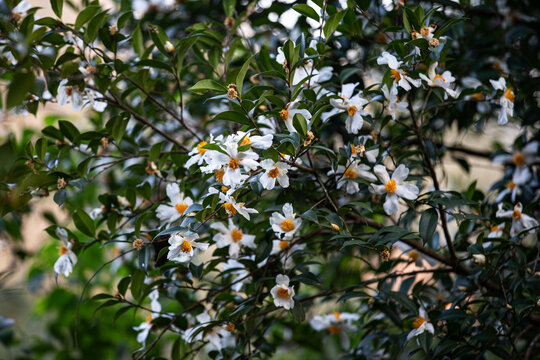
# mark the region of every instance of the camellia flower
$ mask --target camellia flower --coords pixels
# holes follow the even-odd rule
[[[485,255],[481,254],[474,254],[472,255],[474,263],[475,263],[479,265],[484,265],[486,263],[486,259]]]
[[[272,215],[270,219],[270,223],[274,232],[278,234],[282,234],[287,237],[292,237],[300,227],[302,223],[302,218],[296,218],[292,205],[289,203],[285,203],[282,208],[283,214],[276,212],[272,213]]]
[[[319,70],[313,68],[313,60],[307,60],[302,64],[295,69],[292,81],[292,85],[295,86],[301,82],[309,76],[313,75],[310,79],[306,80],[306,84],[311,83],[316,86],[324,82],[329,80],[332,76],[332,67],[328,66],[323,67]],[[276,60],[279,64],[284,65],[286,61],[282,48],[278,48],[277,51]]]
[[[375,193],[381,195],[386,193],[387,195],[383,207],[388,216],[398,211],[398,196],[408,200],[415,200],[418,196],[419,191],[418,187],[412,184],[401,184],[407,177],[410,170],[401,163],[394,171],[391,178],[390,178],[386,169],[383,165],[377,165],[373,168],[375,173],[383,185],[370,184],[370,190]]]
[[[495,163],[512,164],[518,168],[530,165],[537,161],[538,155],[539,141],[531,141],[523,147],[521,151],[514,151],[513,154],[506,154],[498,155],[493,158],[493,162]]]
[[[381,89],[387,101],[387,108],[390,112],[394,121],[400,112],[407,112],[408,102],[401,102],[398,96],[398,92],[395,82],[389,91],[386,83]]]
[[[341,344],[344,349],[348,349],[350,345],[350,341],[347,333],[352,332],[357,330],[357,326],[353,325],[352,322],[359,320],[360,316],[359,314],[334,312],[330,314],[314,316],[310,321],[310,324],[313,329],[317,331],[328,331],[329,334],[339,335]]]
[[[202,165],[206,160],[206,156],[207,158],[208,154],[216,150],[210,150],[203,147],[209,143],[205,141],[201,141],[187,154],[191,157],[186,161],[185,166],[187,168],[191,167],[193,164]],[[212,141],[211,139],[210,142]]]
[[[30,9],[32,5],[27,1],[23,0],[18,3],[12,10],[12,15],[15,20],[20,20],[25,18],[29,9]]]
[[[71,249],[73,244],[69,241],[67,232],[64,228],[57,227],[56,234],[63,243],[59,251],[59,257],[54,265],[54,270],[57,275],[62,273],[66,278],[71,274],[73,270],[73,266],[77,263],[77,257]]]
[[[450,71],[444,71],[442,75],[437,74],[435,71],[438,65],[438,62],[433,62],[430,66],[428,70],[428,76],[421,73],[418,75],[431,87],[439,87],[443,89],[446,93],[444,98],[447,98],[447,94],[454,98],[458,97],[458,93],[452,88],[455,80]]]
[[[216,326],[207,331],[200,330],[201,328],[209,326],[213,319],[206,311],[196,316],[196,318],[198,325],[190,328],[185,331],[182,336],[186,342],[191,343],[207,339],[208,343],[205,350],[209,352],[215,350],[219,351],[224,348],[235,346],[235,337],[232,333],[234,330],[234,325],[229,325],[233,323],[230,323],[224,326]]]
[[[290,280],[288,276],[280,274],[276,276],[276,285],[272,288],[270,292],[273,297],[275,306],[278,307],[283,307],[287,310],[294,308],[294,303],[293,296],[295,295],[294,286],[289,286],[289,282]]]
[[[413,322],[412,324],[414,328],[407,336],[407,342],[414,337],[419,335],[426,331],[431,332],[429,333],[434,334],[434,327],[429,321],[426,310],[422,306],[419,310],[419,314]]]
[[[299,102],[293,102],[288,104],[286,108],[280,111],[280,115],[290,133],[297,133],[296,129],[294,128],[293,121],[295,115],[298,114],[302,115],[305,119],[307,123],[309,128],[310,120],[312,116],[308,110],[304,109],[299,109]]]
[[[259,180],[264,188],[268,190],[272,190],[275,186],[276,182],[277,181],[281,187],[286,188],[289,186],[289,179],[287,175],[288,170],[291,168],[288,164],[279,161],[275,162],[271,159],[264,159],[260,164],[265,171],[260,177]]]
[[[107,106],[108,104],[107,102],[102,100],[104,97],[102,94],[95,90],[91,89],[87,89],[85,90],[86,98],[86,104],[90,104],[95,111],[99,112],[103,112]]]
[[[241,141],[240,145],[251,145],[253,148],[265,150],[271,147],[273,142],[273,134],[268,134],[263,136],[255,135],[250,135],[248,132],[239,131],[231,137],[232,141],[239,142]]]
[[[189,197],[185,197],[183,192],[180,191],[178,184],[174,183],[166,185],[166,191],[167,195],[170,200],[170,205],[166,205],[162,204],[157,207],[156,212],[157,217],[162,221],[169,223],[173,222],[183,216],[187,208],[193,204],[193,200]]]
[[[525,167],[519,167],[513,172],[512,180],[508,181],[507,185],[505,189],[501,191],[495,200],[496,204],[500,202],[509,194],[511,195],[511,201],[514,202],[516,201],[516,196],[521,195],[521,187],[529,182],[531,177],[531,174],[529,169]]]
[[[272,246],[271,255],[275,255],[280,254],[281,261],[284,268],[289,268],[293,265],[293,261],[292,254],[297,251],[303,250],[307,246],[304,244],[300,244],[298,243],[292,244],[291,241],[292,238],[288,237],[279,238],[272,241]]]
[[[500,202],[498,210],[495,217],[502,218],[512,218],[512,225],[510,231],[511,236],[516,236],[524,231],[538,226],[539,224],[537,220],[528,215],[522,213],[523,209],[522,204],[518,202],[515,206],[513,210],[503,210],[503,204]],[[536,228],[530,231],[532,234],[536,233]]]
[[[343,84],[341,93],[339,95],[341,99],[330,99],[330,104],[335,108],[332,110],[324,114],[321,119],[326,122],[333,115],[346,111],[348,116],[345,123],[347,132],[356,135],[363,125],[363,117],[371,114],[363,109],[363,108],[369,101],[361,97],[361,92],[353,96],[353,93],[358,83],[350,83],[348,84]]]
[[[236,186],[242,183],[245,178],[241,173],[241,166],[247,171],[254,170],[260,165],[257,161],[260,155],[250,150],[244,151],[238,151],[239,145],[232,138],[226,140],[225,145],[224,153],[217,151],[213,152],[211,156],[208,157],[208,161],[210,166],[215,169],[219,169],[223,167],[224,171],[222,182],[227,186]]]
[[[243,231],[236,227],[233,223],[232,219],[229,218],[229,225],[227,228],[222,222],[216,222],[210,225],[211,228],[220,232],[214,236],[214,240],[218,248],[229,246],[229,255],[233,258],[237,258],[239,254],[241,246],[245,246],[250,248],[254,248],[256,247],[254,235],[244,234]]]
[[[226,211],[229,215],[234,216],[237,212],[241,215],[245,217],[246,219],[250,220],[250,214],[259,212],[255,209],[245,207],[245,203],[240,203],[236,201],[232,195],[232,190],[227,191],[227,193],[220,192],[214,188],[210,188],[208,192],[211,194],[219,194],[219,202],[223,204],[222,206]]]
[[[504,229],[505,225],[504,223],[500,223],[502,224],[495,225],[490,228],[490,232],[487,237],[490,238],[500,238],[502,237],[504,233]]]
[[[501,108],[498,118],[498,124],[503,125],[507,124],[508,120],[508,116],[512,117],[513,115],[515,97],[514,93],[512,89],[506,87],[506,82],[504,78],[500,77],[497,81],[493,80],[489,80],[495,90],[501,90],[503,93],[499,101]]]
[[[341,189],[345,187],[347,194],[356,194],[359,190],[359,184],[355,179],[361,178],[372,182],[378,179],[371,173],[371,169],[368,165],[359,163],[361,162],[357,160],[350,162],[348,166],[339,165],[335,171],[331,170],[327,175],[338,174],[342,174],[337,183],[337,188]]]
[[[58,88],[57,97],[57,101],[59,105],[65,105],[68,103],[72,103],[73,110],[78,111],[82,110],[83,102],[83,98],[82,94],[78,89],[78,88],[74,86],[68,85],[68,79],[63,79],[60,83]]]
[[[136,331],[138,331],[137,338],[137,342],[141,343],[142,345],[141,349],[144,349],[145,347],[146,340],[153,325],[151,323],[154,317],[159,317],[161,310],[161,305],[158,300],[159,296],[159,291],[156,289],[149,293],[149,297],[151,301],[151,314],[138,326],[132,328]]]
[[[167,256],[168,260],[180,262],[187,262],[191,260],[195,253],[195,249],[202,251],[204,251],[208,248],[209,244],[207,243],[199,243],[194,241],[200,237],[197,233],[189,232],[184,233],[179,233],[170,237],[169,240],[169,251]]]
[[[377,60],[377,63],[380,65],[387,64],[389,67],[393,77],[398,86],[402,87],[403,89],[407,91],[411,90],[411,85],[418,88],[421,84],[421,80],[409,77],[407,73],[400,70],[399,68],[403,63],[402,61],[398,61],[396,57],[385,51],[381,55]]]

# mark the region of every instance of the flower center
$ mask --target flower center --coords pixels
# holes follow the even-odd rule
[[[490,230],[492,232],[494,232],[498,230],[498,226],[496,225],[494,226],[492,226]]]
[[[277,178],[279,175],[279,170],[277,166],[276,167],[268,171],[267,175],[272,178]]]
[[[286,288],[279,288],[277,291],[277,295],[280,297],[284,298],[288,298],[290,297],[289,292],[290,291]]]
[[[428,36],[430,32],[428,27],[423,27],[420,31],[421,35],[424,37]]]
[[[151,322],[153,320],[153,316],[151,315],[149,315],[145,320],[145,322]]]
[[[235,329],[235,324],[231,322],[230,322],[226,324],[225,329],[225,330],[229,332],[233,332]]]
[[[514,154],[513,157],[513,161],[516,166],[520,166],[524,164],[525,162],[525,157],[521,154]]]
[[[288,232],[294,230],[295,227],[293,222],[290,220],[284,220],[282,221],[281,222],[281,227],[284,231]]]
[[[249,137],[247,136],[245,136],[241,143],[241,145],[246,145],[251,144],[251,141]]]
[[[225,203],[221,206],[224,207],[227,212],[231,215],[235,215],[236,214],[236,210],[233,205],[232,203]]]
[[[239,169],[239,163],[236,159],[232,159],[229,161],[229,165],[228,165],[230,169],[235,170]]]
[[[288,110],[284,109],[280,111],[280,115],[283,121],[286,121],[288,118]]]
[[[183,214],[188,207],[188,205],[184,203],[177,203],[175,206],[175,207],[178,212],[178,213]]]
[[[67,250],[66,246],[62,245],[59,250],[59,255],[61,256],[67,253],[68,250]]]
[[[414,251],[410,251],[408,255],[409,260],[412,262],[416,262],[416,260],[417,260],[419,256],[418,252]]]
[[[216,171],[215,170],[214,174],[216,178],[217,181],[222,183],[223,182],[224,170],[221,169]]]
[[[197,146],[197,150],[200,155],[202,155],[208,150],[204,148],[203,147],[208,143],[204,141],[201,141]]]
[[[344,172],[344,177],[349,178],[355,178],[357,177],[357,173],[354,170],[348,169]]]
[[[504,94],[505,98],[506,98],[513,103],[515,99],[515,97],[514,93],[512,89],[507,89]]]
[[[393,178],[386,183],[385,188],[388,193],[393,194],[395,192],[397,185],[395,180]]]
[[[392,75],[396,82],[399,82],[401,80],[401,76],[400,72],[394,69],[389,70],[391,71]]]
[[[413,322],[412,324],[415,329],[418,329],[425,321],[424,317],[418,316]]]
[[[340,314],[339,312],[335,312],[332,314],[336,317],[337,321],[340,321]]]
[[[353,116],[354,116],[358,109],[357,107],[353,105],[354,106],[349,106],[347,109],[348,115],[352,117]]]
[[[237,243],[241,240],[243,236],[243,232],[239,229],[235,229],[237,228],[233,229],[231,235],[234,242]]]
[[[221,189],[222,192],[225,193],[229,190],[229,187],[225,186],[222,186]]]
[[[73,93],[72,87],[66,87],[65,90],[67,95],[70,96],[72,95],[72,91]]]
[[[279,246],[281,250],[282,250],[286,249],[289,245],[289,242],[284,240],[282,240],[279,242]]]
[[[516,209],[514,209],[512,214],[512,218],[515,220],[519,220],[521,218],[522,214],[520,210]]]
[[[476,92],[478,93],[475,93],[471,95],[474,100],[479,101],[483,100],[483,94],[480,92]]]
[[[441,75],[437,74],[436,74],[433,79],[433,83],[434,82],[438,79],[441,79],[444,84],[445,80]]]
[[[510,190],[514,189],[516,185],[515,182],[514,182],[510,180],[507,185],[507,188]]]
[[[186,240],[184,240],[181,245],[180,248],[181,251],[185,253],[190,253],[192,251],[192,247],[190,242]]]
[[[332,325],[327,328],[329,329],[327,329],[329,333],[334,334],[339,334],[340,332],[340,331],[339,327],[335,325]]]

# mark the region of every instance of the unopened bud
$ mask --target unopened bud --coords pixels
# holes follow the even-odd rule
[[[331,225],[332,229],[336,231],[340,231],[340,227],[336,224],[335,223],[331,223]]]
[[[481,265],[485,264],[486,262],[486,257],[482,254],[473,254],[473,259],[476,264]]]
[[[66,187],[67,183],[64,179],[65,178],[58,178],[57,183],[57,187],[58,189],[62,189]]]
[[[382,260],[384,261],[388,261],[390,257],[390,252],[389,250],[385,248],[383,251],[381,251],[380,255]]]
[[[105,137],[102,137],[101,140],[102,147],[106,149],[107,148],[109,143],[109,139]]]
[[[232,100],[238,98],[238,89],[236,85],[234,84],[229,84],[227,88],[227,94],[228,98]]]
[[[420,30],[421,36],[425,38],[425,37],[429,36],[430,33],[430,29],[428,27],[424,27]]]
[[[115,35],[116,34],[118,29],[117,26],[118,25],[113,25],[111,26],[109,31],[111,35]]]
[[[259,80],[257,76],[255,75],[254,75],[250,77],[250,81],[255,84],[258,84],[259,82]]]
[[[165,50],[169,53],[173,53],[175,51],[175,47],[174,46],[171,42],[167,41],[166,41],[164,45]]]
[[[133,243],[133,247],[137,250],[141,250],[144,244],[143,240],[141,239],[135,239]]]
[[[412,39],[415,40],[419,38],[419,34],[418,33],[416,30],[412,30],[411,35]]]
[[[439,40],[435,38],[432,38],[429,42],[429,46],[431,47],[435,47],[439,46]]]
[[[159,173],[159,171],[155,163],[151,161],[147,161],[147,165],[145,169],[145,170],[148,175],[152,175],[158,173]]]
[[[224,24],[227,28],[231,28],[234,23],[234,19],[231,17],[227,17],[224,22]]]
[[[231,322],[228,322],[225,327],[225,330],[229,332],[233,332],[235,329],[235,324]]]
[[[315,137],[312,131],[308,131],[307,133],[307,137],[308,137],[304,142],[304,146],[306,146],[310,145],[313,140]]]

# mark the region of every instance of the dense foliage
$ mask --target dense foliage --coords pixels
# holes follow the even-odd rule
[[[42,336],[28,338],[0,308],[0,340],[14,358],[205,358],[233,358],[484,359],[535,358],[540,350],[540,282],[538,276],[539,156],[539,115],[538,100],[540,9],[533,0],[341,1],[117,1],[112,8],[96,2],[49,1],[54,15],[40,18],[28,2],[0,1],[0,72],[5,113],[33,116],[50,102],[80,110],[76,117],[48,116],[41,132],[25,131],[21,140],[11,135],[0,139],[0,230],[4,247],[14,255],[13,267],[30,260],[29,283],[38,296],[33,314],[46,324]],[[40,198],[49,196],[69,216],[67,223],[46,212],[50,242],[36,254],[24,252],[20,228]],[[450,158],[468,172],[475,158],[488,159],[505,172],[487,191],[479,189],[472,175],[457,186],[443,167]],[[69,6],[78,12],[73,24],[61,19]],[[466,135],[477,140],[473,143],[448,140]]]

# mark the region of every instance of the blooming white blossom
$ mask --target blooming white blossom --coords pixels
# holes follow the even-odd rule
[[[257,213],[259,212],[255,209],[246,207],[244,202],[236,202],[235,198],[232,195],[232,188],[226,193],[220,192],[214,188],[210,188],[208,192],[211,194],[219,194],[219,202],[229,215],[234,216],[237,212],[241,215],[245,217],[246,219],[250,220],[250,214]]]
[[[332,67],[328,66],[322,67],[320,70],[314,69],[312,60],[308,60],[293,70],[294,72],[292,81],[292,85],[295,86],[303,81],[310,76],[312,77],[306,80],[304,85],[313,84],[313,87],[318,87],[322,83],[329,80],[332,76]],[[276,58],[276,60],[279,64],[284,65],[286,61],[284,53],[282,48],[278,48]]]
[[[412,324],[414,328],[407,336],[407,341],[411,340],[412,338],[421,334],[425,331],[427,331],[434,335],[434,327],[429,321],[426,310],[422,306],[419,310],[419,314],[413,322]]]
[[[169,251],[166,259],[179,262],[187,262],[191,260],[195,253],[195,250],[202,251],[207,250],[209,244],[196,242],[199,237],[198,233],[189,232],[184,233],[179,233],[170,237],[168,241],[170,245],[169,247]]]
[[[214,236],[214,240],[218,248],[229,246],[229,255],[233,258],[237,258],[240,252],[241,246],[252,248],[256,247],[254,235],[246,234],[240,229],[234,225],[233,221],[229,217],[229,222],[228,227],[220,222],[215,222],[209,226],[213,229],[218,231],[219,233]]]
[[[408,102],[405,101],[401,102],[398,96],[398,92],[395,82],[389,90],[386,84],[382,87],[382,91],[387,101],[387,108],[392,116],[393,121],[398,117],[400,112],[407,112]]]
[[[370,184],[370,190],[375,193],[381,195],[386,193],[386,199],[383,207],[388,216],[398,211],[398,196],[408,200],[415,200],[418,196],[419,191],[418,187],[412,184],[402,184],[406,179],[410,170],[402,164],[394,170],[391,179],[386,169],[383,165],[377,165],[373,168],[375,173],[383,185]]]
[[[351,162],[346,166],[342,165],[338,165],[337,170],[330,170],[327,175],[341,174],[338,180],[337,184],[337,188],[340,189],[344,188],[348,194],[356,194],[359,190],[359,184],[355,179],[361,178],[373,182],[378,179],[371,173],[371,169],[367,164],[362,164],[357,160]]]
[[[411,90],[411,85],[418,88],[421,84],[421,80],[411,78],[405,71],[400,70],[400,66],[404,63],[402,61],[398,61],[396,57],[385,51],[381,55],[377,60],[377,63],[380,65],[386,64],[389,66],[392,76],[397,84],[405,90],[407,91]]]
[[[191,343],[198,341],[206,340],[209,342],[205,347],[205,351],[209,352],[215,350],[219,351],[224,348],[235,346],[235,337],[232,332],[234,330],[234,326],[230,323],[224,326],[216,326],[207,331],[198,331],[202,328],[209,326],[213,319],[206,311],[196,316],[196,318],[198,325],[191,327],[184,332],[182,336],[186,342]]]
[[[336,312],[330,314],[314,316],[310,321],[310,324],[313,329],[317,331],[326,331],[331,334],[339,335],[341,344],[344,349],[348,349],[350,345],[350,341],[347,333],[357,331],[358,328],[351,322],[359,320],[360,316],[359,314],[348,313],[344,312]]]
[[[522,204],[518,202],[515,205],[513,210],[503,210],[503,204],[501,203],[499,204],[497,214],[496,212],[496,217],[501,218],[512,218],[512,224],[510,230],[511,236],[516,236],[524,231],[537,227],[539,224],[537,220],[528,215],[522,213],[523,209]],[[536,229],[530,231],[531,235],[536,233]]]
[[[500,238],[502,237],[504,233],[504,229],[505,225],[504,223],[500,223],[502,224],[495,225],[490,228],[490,232],[487,237],[490,238]]]
[[[474,263],[478,265],[484,265],[486,263],[486,259],[485,255],[481,254],[474,254],[472,255]]]
[[[306,244],[296,243],[292,243],[291,237],[282,236],[282,238],[274,239],[272,242],[272,246],[271,255],[279,255],[284,268],[289,268],[293,265],[293,261],[292,254],[297,251],[303,250],[306,246]]]
[[[208,156],[207,161],[209,164],[209,168],[213,170],[222,169],[224,170],[223,179],[223,184],[227,186],[237,186],[242,183],[245,177],[241,172],[241,166],[245,171],[255,170],[259,165],[258,161],[259,155],[251,150],[239,151],[239,144],[232,138],[228,138],[224,144],[224,152],[214,151]]]
[[[57,95],[57,101],[59,105],[65,105],[68,103],[72,103],[73,110],[78,111],[82,110],[83,102],[83,95],[78,89],[78,87],[74,86],[68,85],[68,79],[63,79],[60,83],[58,88]]]
[[[210,150],[203,147],[209,143],[205,141],[201,141],[187,154],[191,157],[186,161],[185,166],[186,168],[190,168],[193,164],[201,165],[206,162],[206,157],[212,152],[216,150]],[[211,139],[210,142],[212,141]]]
[[[445,98],[447,98],[447,94],[454,98],[458,97],[458,92],[453,89],[453,84],[455,80],[450,71],[444,71],[442,75],[436,73],[435,69],[437,68],[439,62],[433,62],[430,66],[428,70],[428,76],[421,73],[418,75],[431,87],[438,87],[442,88],[445,92]]]
[[[512,180],[508,181],[506,188],[500,192],[495,201],[497,203],[501,202],[509,193],[511,196],[511,201],[514,202],[516,201],[516,196],[521,195],[521,188],[530,181],[531,177],[531,173],[529,169],[525,167],[521,167],[516,169],[512,176]]]
[[[98,112],[103,112],[107,106],[108,105],[106,101],[102,100],[104,97],[102,94],[95,90],[91,89],[87,89],[85,90],[86,98],[86,103],[91,105],[94,110]]]
[[[284,236],[291,237],[298,231],[302,223],[302,218],[296,218],[292,205],[289,203],[285,203],[282,208],[283,214],[276,212],[272,213],[272,215],[270,219],[270,223],[274,232],[278,234],[283,234]]]
[[[347,112],[346,127],[347,132],[351,134],[357,134],[363,125],[363,117],[371,114],[363,109],[363,108],[369,101],[361,97],[362,91],[353,96],[354,89],[359,85],[357,83],[342,84],[342,89],[339,95],[340,99],[330,99],[330,104],[335,108],[332,110],[321,115],[321,120],[326,121],[332,116],[345,111]]]
[[[250,135],[248,132],[238,131],[235,135],[231,136],[231,140],[235,142],[240,142],[240,145],[251,145],[253,148],[265,150],[271,147],[273,142],[273,134],[267,134],[262,136],[256,135]]]
[[[273,298],[276,307],[283,307],[287,310],[294,308],[294,303],[293,296],[295,295],[294,286],[289,286],[290,280],[288,276],[280,274],[276,276],[276,285],[272,288],[270,292]]]
[[[72,244],[69,240],[67,231],[63,228],[57,227],[56,234],[63,243],[59,251],[59,257],[54,265],[54,270],[57,275],[62,273],[66,278],[72,273],[74,265],[77,263],[77,257],[72,250]]]
[[[515,96],[513,91],[511,88],[507,88],[505,79],[501,76],[497,81],[493,80],[489,80],[491,84],[495,90],[500,90],[504,93],[499,100],[499,103],[501,107],[498,117],[498,125],[504,125],[508,123],[508,116],[512,117],[513,116]]]
[[[159,317],[162,308],[159,302],[159,293],[157,289],[150,292],[149,297],[151,301],[150,308],[151,306],[151,314],[138,326],[132,328],[138,332],[137,337],[137,342],[142,344],[141,350],[145,348],[146,340],[153,325],[151,323],[154,317]]]
[[[17,20],[24,19],[22,18],[26,17],[28,10],[33,6],[27,1],[23,0],[18,3],[12,10],[12,16]]]
[[[288,170],[291,168],[288,164],[279,161],[275,162],[271,159],[264,159],[259,165],[266,171],[261,175],[259,179],[264,189],[271,190],[275,187],[276,181],[278,182],[281,187],[285,188],[289,187],[289,179],[287,175]]]
[[[170,201],[170,205],[166,205],[162,204],[157,207],[156,212],[157,217],[162,221],[169,223],[173,222],[180,218],[184,215],[187,208],[193,204],[193,200],[189,197],[184,196],[184,193],[180,191],[178,184],[174,183],[171,183],[166,185],[166,192],[168,197]]]
[[[517,168],[522,167],[533,164],[538,160],[539,141],[531,141],[524,146],[520,152],[516,150],[511,154],[506,154],[498,155],[493,158],[493,163],[499,163],[513,165]]]
[[[293,121],[295,115],[298,114],[302,115],[305,119],[309,129],[310,120],[312,116],[308,110],[299,108],[300,102],[292,102],[284,109],[280,111],[280,115],[286,126],[288,131],[291,133],[297,133],[296,129],[294,128]]]

